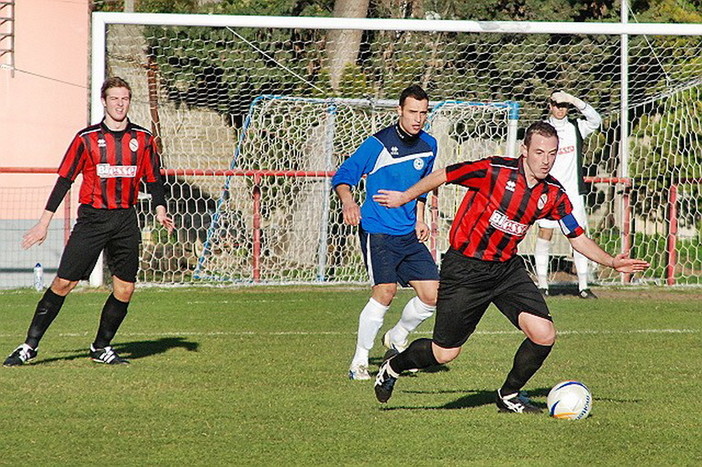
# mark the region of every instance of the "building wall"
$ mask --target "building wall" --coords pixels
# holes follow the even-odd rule
[[[7,66],[0,67],[0,167],[42,167],[57,168],[73,135],[88,123],[89,95],[89,53],[90,15],[89,0],[56,1],[52,0],[18,0],[15,4],[15,17],[14,72]],[[46,201],[41,192],[48,194],[56,179],[56,175],[18,175],[0,174],[0,189],[11,193],[18,188],[39,188],[40,194],[23,200],[22,206],[18,207],[13,196],[0,196],[0,219],[38,219]],[[9,61],[7,55],[0,57],[0,64],[7,65]],[[55,217],[62,217],[63,213],[60,209]]]
[[[64,203],[55,215],[46,242],[23,251],[20,244],[23,233],[33,225],[40,216],[56,179],[55,172],[73,136],[89,123],[89,81],[90,17],[89,0],[58,1],[54,0],[16,0],[14,15],[14,72],[8,53],[0,57],[0,167],[43,167],[52,169],[52,174],[24,174],[20,175],[0,173],[0,257],[0,288],[17,287],[28,287],[32,285],[32,269],[36,263],[41,263],[46,271],[45,284],[50,282],[58,264],[65,239],[65,234],[77,207],[77,182],[72,191],[71,203]],[[68,223],[64,222],[64,205],[69,205],[71,213]],[[12,12],[6,7],[2,12],[4,16]],[[9,29],[7,23],[0,28],[4,32]]]

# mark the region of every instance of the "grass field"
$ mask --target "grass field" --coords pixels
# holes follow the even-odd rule
[[[497,414],[492,392],[501,384],[522,338],[494,308],[490,310],[459,358],[450,365],[399,379],[393,398],[383,407],[375,401],[371,382],[352,382],[345,377],[354,346],[358,315],[369,294],[365,288],[286,287],[234,289],[139,289],[114,345],[133,365],[115,368],[92,363],[86,356],[107,291],[75,291],[43,341],[34,364],[19,368],[0,368],[0,465],[294,464],[479,465],[702,465],[700,386],[702,295],[699,290],[598,290],[600,301],[555,296],[548,299],[560,336],[552,355],[526,388],[542,407],[550,386],[563,379],[578,379],[590,386],[595,400],[590,418],[572,423],[539,415]],[[0,292],[0,352],[5,355],[22,341],[40,294],[24,290]],[[393,325],[410,293],[403,292],[389,311],[384,329]],[[420,327],[420,336],[430,336],[431,321]],[[378,345],[373,352],[377,364],[383,351]]]

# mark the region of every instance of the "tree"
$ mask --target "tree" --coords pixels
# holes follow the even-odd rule
[[[338,91],[341,78],[348,64],[354,64],[358,56],[363,31],[357,30],[330,30],[327,34],[327,49],[329,76],[331,88]],[[334,6],[333,17],[359,18],[365,18],[368,12],[369,0],[336,0]]]

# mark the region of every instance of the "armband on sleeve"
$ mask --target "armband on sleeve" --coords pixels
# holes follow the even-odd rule
[[[56,212],[56,211],[73,184],[73,181],[67,178],[59,176],[46,204],[45,210],[52,212]]]

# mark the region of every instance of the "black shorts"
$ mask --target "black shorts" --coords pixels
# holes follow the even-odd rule
[[[537,287],[528,275],[521,257],[517,256],[505,262],[492,262],[469,258],[454,250],[450,249],[444,256],[440,273],[440,281],[433,339],[436,344],[444,348],[453,348],[462,346],[471,335],[490,304],[494,303],[501,312],[519,329],[518,318],[520,313],[526,312],[552,321],[546,302]]]
[[[139,264],[139,245],[141,238],[135,209],[96,209],[89,205],[81,204],[78,210],[78,218],[63,252],[57,273],[58,277],[71,281],[87,280],[101,253],[104,249],[106,253],[106,262],[112,274],[122,280],[128,282],[135,282]]]

